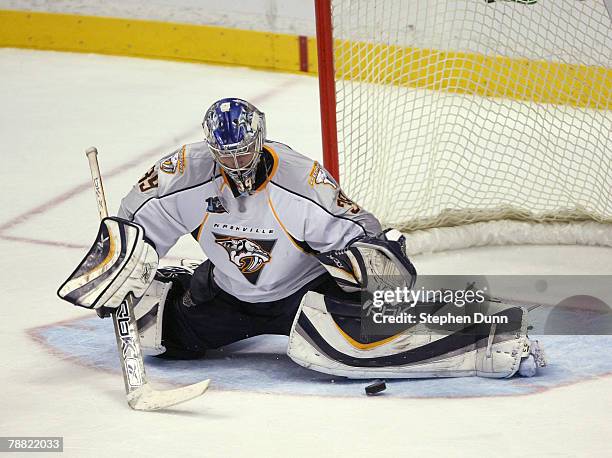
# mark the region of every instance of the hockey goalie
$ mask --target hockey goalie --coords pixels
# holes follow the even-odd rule
[[[396,230],[383,231],[377,218],[351,200],[319,163],[299,154],[286,145],[266,139],[265,114],[245,100],[232,98],[219,100],[206,111],[203,123],[205,141],[186,145],[158,161],[123,199],[117,216],[103,220],[97,244],[99,265],[106,265],[104,272],[64,293],[71,302],[97,310],[99,315],[107,316],[129,290],[139,299],[134,308],[143,347],[149,354],[184,359],[205,357],[206,352],[259,334],[289,335],[288,357],[304,367],[330,374],[355,378],[399,378],[477,376],[504,378],[519,373],[533,376],[541,358],[536,344],[527,338],[527,313],[523,308],[500,305],[486,313],[512,316],[513,327],[490,324],[472,328],[472,332],[437,332],[436,327],[408,326],[390,335],[363,336],[364,293],[392,287],[412,288],[418,273],[405,254],[404,237]],[[163,257],[182,235],[192,234],[208,259],[202,264],[158,269],[157,257]],[[453,304],[420,304],[436,314]]]

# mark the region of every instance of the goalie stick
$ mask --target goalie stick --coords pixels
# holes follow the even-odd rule
[[[134,312],[135,298],[133,294],[129,293],[122,302],[119,308],[112,312],[112,316],[123,377],[129,406],[134,409],[148,411],[166,408],[200,396],[207,390],[210,380],[175,389],[163,391],[154,390],[147,381],[145,371],[139,336]],[[86,155],[89,162],[100,220],[107,217],[108,213],[103,185],[97,157],[98,152],[95,147],[87,148]]]

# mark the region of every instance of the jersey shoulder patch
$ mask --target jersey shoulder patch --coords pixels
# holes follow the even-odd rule
[[[215,164],[212,155],[204,142],[200,142],[185,145],[158,161],[157,166],[159,171],[160,187],[160,195],[162,196],[196,186],[212,178],[215,171]]]
[[[186,160],[185,153],[187,145],[183,145],[182,148],[165,158],[160,161],[160,171],[161,171],[167,174],[173,174],[177,173],[183,174],[185,170],[186,164]]]
[[[333,190],[338,189],[338,185],[334,178],[316,161],[315,161],[311,169],[308,179],[308,184],[312,187],[319,185],[330,186]]]

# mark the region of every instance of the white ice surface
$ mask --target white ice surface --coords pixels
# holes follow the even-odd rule
[[[200,139],[200,118],[211,101],[224,96],[239,96],[252,100],[267,113],[269,136],[314,157],[320,157],[317,82],[314,78],[233,68],[98,56],[0,49],[0,137],[2,156],[0,206],[1,293],[0,330],[3,351],[0,360],[0,435],[64,435],[66,456],[279,456],[537,456],[609,456],[612,430],[612,380],[609,376],[526,396],[459,399],[338,398],[220,391],[213,388],[202,398],[164,412],[144,413],[131,411],[125,402],[122,380],[115,374],[83,367],[32,340],[27,329],[92,314],[59,301],[54,292],[83,255],[97,229],[98,221],[83,150],[90,145],[97,145],[111,209],[115,209],[121,197],[155,158],[184,143]],[[422,273],[612,273],[612,249],[572,247],[513,247],[479,249],[417,257],[414,261]],[[194,256],[193,245],[185,240],[171,255]],[[610,348],[601,348],[601,357],[610,358]]]

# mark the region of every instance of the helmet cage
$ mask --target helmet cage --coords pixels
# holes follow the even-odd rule
[[[243,100],[237,99],[223,99],[212,106],[206,113],[202,125],[204,130],[206,142],[216,161],[221,168],[234,182],[241,193],[252,191],[256,170],[265,139],[265,115],[251,104]],[[241,111],[238,117],[231,120],[233,132],[239,138],[239,142],[229,143],[222,138],[223,130],[222,122],[228,121],[229,117],[222,119],[224,113],[230,110],[230,103],[236,103],[240,105]]]

